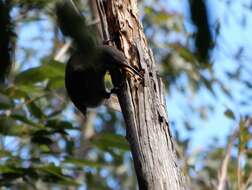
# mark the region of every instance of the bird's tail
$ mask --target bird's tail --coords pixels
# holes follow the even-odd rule
[[[88,27],[87,27],[84,16],[81,15],[81,13],[74,4],[71,0],[62,0],[64,1],[59,1],[56,5],[56,11],[57,21],[59,26],[61,30],[64,35],[70,37],[73,41],[77,48],[83,52],[89,52],[95,49],[95,42],[92,33]]]

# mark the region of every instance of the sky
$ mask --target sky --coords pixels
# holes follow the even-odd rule
[[[252,30],[252,14],[250,10],[243,7],[247,4],[252,3],[248,1],[234,1],[228,7],[223,0],[208,0],[207,2],[211,19],[209,24],[214,25],[219,21],[221,25],[220,35],[218,38],[218,44],[212,55],[213,66],[216,76],[224,82],[226,88],[234,94],[234,99],[231,100],[223,94],[219,87],[215,85],[214,88],[218,98],[216,98],[204,90],[202,90],[193,97],[194,98],[189,99],[178,92],[175,89],[171,97],[167,98],[168,110],[168,115],[171,121],[175,121],[181,136],[185,138],[189,136],[191,137],[190,146],[190,150],[199,149],[205,150],[209,144],[213,144],[217,146],[224,146],[226,143],[226,137],[233,132],[239,121],[240,116],[247,113],[251,113],[250,106],[242,106],[238,103],[245,98],[245,93],[251,96],[252,94],[248,89],[244,89],[238,82],[228,80],[225,74],[226,71],[235,71],[240,63],[233,59],[240,46],[245,46],[244,53],[246,57],[243,61],[251,70],[250,62],[252,57],[249,54],[252,44],[252,38],[250,37]],[[194,116],[189,110],[185,112],[183,109],[189,104],[199,105],[203,102],[211,102],[214,106],[216,110],[212,113],[210,112],[207,120],[202,120],[194,112]],[[188,19],[189,16],[187,12],[188,5],[186,0],[168,1],[169,0],[163,2],[166,3],[170,2],[169,9],[175,10],[181,12]],[[183,123],[176,118],[187,118],[193,121],[193,126],[196,129],[192,132],[188,132],[184,130]],[[224,116],[224,112],[228,109],[232,109],[236,116],[236,120],[234,121]],[[242,73],[242,77],[252,82],[251,72]],[[185,24],[187,28],[191,26]],[[246,27],[241,26],[245,23]],[[220,139],[217,142],[215,138]],[[246,17],[244,22],[244,16]]]
[[[225,137],[231,133],[238,122],[239,116],[250,111],[248,107],[241,107],[238,103],[244,96],[243,88],[237,83],[227,80],[224,74],[224,71],[236,70],[238,65],[236,61],[234,61],[233,57],[239,46],[245,46],[245,51],[246,59],[244,59],[244,64],[246,64],[252,69],[248,62],[251,61],[252,57],[249,53],[252,47],[252,38],[250,38],[252,31],[252,17],[251,11],[242,7],[242,3],[250,3],[249,1],[243,0],[237,0],[228,7],[223,0],[208,0],[209,10],[212,25],[216,24],[217,21],[221,23],[221,29],[218,48],[214,51],[212,57],[216,76],[223,80],[227,88],[235,94],[235,100],[231,100],[226,97],[216,85],[215,88],[218,98],[217,99],[207,92],[203,90],[197,94],[188,96],[183,95],[174,89],[171,94],[167,98],[167,102],[168,116],[171,122],[171,128],[176,127],[172,124],[175,122],[182,138],[191,137],[190,146],[190,150],[207,148],[210,143],[215,142],[214,137],[221,139],[217,145],[224,146],[226,141]],[[29,67],[37,66],[39,63],[39,59],[49,53],[52,46],[51,40],[53,36],[50,32],[41,33],[41,28],[48,28],[48,32],[52,27],[47,20],[42,19],[37,23],[38,25],[31,24],[24,27],[21,25],[18,26],[18,33],[19,37],[18,44],[22,47],[28,47],[32,44],[36,49],[40,48],[39,53],[30,55],[29,64],[24,64],[23,70]],[[190,112],[187,105],[191,104],[200,106],[203,102],[207,101],[214,105],[216,111],[208,114],[208,120],[201,120],[198,115]],[[188,7],[187,0],[162,0],[163,5],[169,10],[181,12],[186,17],[184,18],[189,19],[187,9]],[[192,118],[192,124],[195,130],[189,133],[184,130],[183,123],[181,122],[181,118],[185,119],[188,118],[188,120]],[[233,109],[237,117],[237,121],[232,121],[224,116],[224,113],[228,108]],[[21,51],[17,53],[17,61],[21,60],[26,55]],[[243,73],[243,77],[249,79],[252,77],[247,73]],[[35,37],[43,35],[44,39],[42,42]],[[247,26],[246,28],[241,27],[241,23],[246,22]],[[246,21],[243,21],[243,15],[246,14]],[[251,92],[249,92],[252,98]]]
[[[168,114],[172,131],[175,127],[179,132],[181,137],[185,139],[190,137],[189,152],[205,150],[212,144],[219,146],[225,146],[227,135],[231,134],[233,130],[237,125],[239,120],[240,115],[247,113],[252,114],[250,108],[252,105],[246,106],[240,106],[239,101],[247,97],[252,97],[252,92],[242,88],[240,84],[233,81],[228,81],[223,72],[228,71],[236,70],[238,65],[236,61],[232,58],[240,46],[245,46],[243,64],[247,65],[251,72],[246,71],[242,72],[242,77],[252,81],[251,73],[252,73],[252,67],[250,63],[252,60],[251,50],[252,46],[252,11],[241,6],[242,2],[252,3],[247,0],[233,0],[233,4],[227,7],[224,0],[208,0],[212,22],[213,25],[218,20],[221,24],[221,38],[218,39],[220,43],[217,49],[213,53],[212,57],[216,76],[223,80],[227,88],[235,94],[234,100],[231,100],[221,92],[217,85],[215,88],[218,99],[214,97],[208,92],[203,90],[194,95],[184,95],[174,89],[170,95],[166,98]],[[48,32],[41,33],[47,27],[49,32],[53,27],[46,18],[37,22],[37,24],[26,24],[24,28],[22,24],[17,27],[18,41],[18,45],[21,47],[32,47],[39,49],[38,54],[33,53],[29,55],[29,64],[25,63],[22,70],[39,65],[39,59],[49,54],[52,47],[52,33]],[[216,111],[208,113],[208,119],[204,120],[200,119],[197,113],[192,113],[187,105],[191,104],[200,106],[203,102],[209,102],[214,105]],[[181,12],[188,19],[187,6],[187,0],[162,0],[164,6],[169,10],[175,10]],[[194,130],[190,132],[186,131],[183,126],[182,119],[187,119],[193,122],[192,123]],[[237,119],[233,121],[224,116],[224,111],[229,108],[232,109],[236,115]],[[22,65],[20,61],[27,55],[22,51],[17,51],[16,56],[17,66]],[[14,142],[19,143],[14,139],[10,138],[5,142],[10,145],[10,149],[14,150],[18,146]],[[41,42],[37,37],[42,35],[44,39]],[[23,152],[23,158],[27,157],[28,152]],[[244,28],[240,25],[244,22],[248,25]],[[241,17],[246,14],[246,21]],[[214,137],[216,137],[220,140],[217,142]],[[72,119],[68,115],[67,119]],[[175,121],[176,125],[173,124]]]

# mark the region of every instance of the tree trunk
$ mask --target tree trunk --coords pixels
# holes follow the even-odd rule
[[[158,74],[152,52],[148,47],[141,23],[139,22],[137,4],[136,0],[97,0],[97,6],[99,10],[102,28],[103,28],[103,38],[106,40],[110,39],[113,45],[124,52],[129,64],[139,70],[144,76],[144,80],[137,81],[135,76],[125,74],[125,83],[118,95],[119,100],[125,121],[126,125],[127,140],[129,142],[134,161],[134,164],[140,190],[180,190],[189,189],[186,185],[185,179],[177,163],[176,153],[173,144],[171,135],[169,128],[164,95],[164,86]]]

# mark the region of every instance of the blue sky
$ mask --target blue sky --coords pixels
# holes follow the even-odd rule
[[[184,138],[191,136],[190,149],[204,149],[208,147],[209,143],[213,143],[217,146],[223,146],[226,142],[226,136],[232,133],[234,127],[236,127],[240,116],[251,112],[250,106],[242,106],[238,103],[245,98],[245,92],[248,96],[252,96],[252,92],[245,88],[238,82],[233,81],[227,78],[225,74],[226,71],[235,71],[240,63],[233,59],[240,46],[245,46],[244,54],[247,58],[243,60],[245,65],[251,69],[252,69],[249,64],[252,60],[252,56],[248,54],[251,51],[252,41],[251,35],[252,31],[252,12],[248,9],[244,8],[244,5],[252,2],[247,1],[232,1],[233,3],[229,6],[225,5],[225,1],[217,0],[206,1],[209,6],[209,10],[211,21],[211,25],[215,25],[219,21],[221,25],[220,35],[218,38],[218,46],[213,52],[212,58],[214,66],[215,75],[223,81],[226,88],[234,95],[234,99],[230,100],[227,96],[223,94],[219,87],[215,84],[214,88],[218,98],[216,98],[206,91],[202,90],[189,99],[190,96],[185,96],[174,90],[171,97],[167,98],[168,109],[168,113],[170,120],[175,120],[179,131]],[[200,105],[205,102],[211,102],[214,106],[216,110],[212,113],[210,112],[207,120],[203,120],[198,117],[196,113],[191,113],[190,110],[180,110],[186,108],[188,104]],[[189,16],[187,12],[187,0],[176,1],[164,1],[164,3],[171,2],[169,9],[182,12],[187,20]],[[184,130],[183,123],[182,124],[180,118],[191,120],[195,129],[193,132],[189,133]],[[236,116],[236,121],[233,121],[224,116],[224,113],[228,108],[233,110]],[[242,72],[242,78],[252,81],[251,72]],[[218,144],[214,138],[214,137],[218,137],[219,141]],[[242,23],[246,22],[246,27],[242,27]],[[244,15],[246,19],[244,22]]]
[[[228,107],[235,111],[237,118],[241,115],[250,111],[248,107],[241,107],[238,103],[244,96],[243,89],[239,83],[227,80],[224,74],[225,71],[237,70],[238,63],[232,57],[236,52],[239,46],[245,46],[245,54],[247,59],[244,59],[244,64],[249,65],[249,63],[252,59],[252,55],[249,54],[252,47],[252,38],[250,38],[252,31],[252,13],[241,6],[242,2],[246,3],[246,1],[233,1],[234,3],[229,7],[225,6],[225,1],[221,0],[210,0],[212,1],[207,1],[209,5],[211,18],[211,24],[215,24],[218,20],[221,24],[221,34],[219,40],[219,48],[213,52],[213,56],[214,68],[216,76],[224,82],[227,88],[235,94],[235,99],[232,101],[225,96],[217,86],[214,87],[218,97],[217,99],[207,92],[203,90],[196,94],[187,94],[187,97],[173,89],[171,96],[167,97],[168,115],[171,121],[175,121],[181,135],[185,138],[191,135],[191,140],[190,145],[191,149],[206,148],[213,141],[213,137],[218,137],[220,141],[219,145],[225,145],[225,137],[232,132],[238,121],[232,121],[224,116],[224,112]],[[38,59],[48,54],[52,46],[51,40],[53,36],[50,32],[41,33],[41,28],[41,27],[51,29],[51,25],[45,20],[38,21],[38,25],[30,24],[25,26],[19,25],[18,30],[19,39],[18,44],[22,47],[26,47],[31,45],[37,49],[40,49],[39,54],[32,54],[29,63],[31,64],[24,64],[24,69],[29,67],[38,65],[39,61]],[[216,110],[208,115],[208,120],[201,120],[196,113],[191,113],[187,105],[191,104],[196,105],[201,105],[203,102],[211,102],[214,106]],[[182,12],[188,20],[187,5],[187,0],[162,0],[164,7],[170,6],[166,9]],[[195,128],[193,132],[187,133],[184,129],[181,118],[190,120]],[[247,14],[247,27],[243,28],[240,23],[243,21],[242,15]],[[20,61],[25,55],[19,51],[17,54],[17,61]],[[33,39],[37,36],[41,36],[41,34],[45,37],[43,41]],[[248,79],[252,77],[248,73],[244,72],[243,77]],[[245,92],[250,94],[252,98],[251,92]],[[171,128],[175,127],[171,123]]]

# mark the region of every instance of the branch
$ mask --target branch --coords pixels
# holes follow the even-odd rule
[[[70,42],[68,42],[64,44],[56,54],[54,57],[55,60],[58,61],[63,61],[61,62],[65,61],[65,56],[72,43]]]
[[[126,125],[126,137],[130,145],[131,151],[133,156],[134,164],[140,190],[165,190],[169,189],[176,190],[181,190],[188,189],[180,168],[177,163],[177,159],[169,128],[164,95],[164,86],[159,76],[158,76],[154,59],[152,52],[148,47],[146,38],[143,32],[142,25],[138,19],[137,0],[127,0],[121,1],[111,0],[107,1],[101,0],[97,0],[101,23],[104,30],[104,36],[106,41],[107,33],[112,45],[122,51],[127,59],[129,64],[144,74],[144,80],[137,82],[134,76],[128,76],[126,70],[124,74],[124,84],[121,88],[118,97]],[[112,81],[114,80],[117,73],[112,74]]]
[[[227,178],[227,174],[228,166],[231,156],[231,151],[234,144],[234,142],[236,139],[239,133],[239,128],[236,128],[231,137],[229,142],[227,146],[227,151],[225,156],[223,160],[220,172],[219,181],[217,190],[224,190],[226,185]]]

